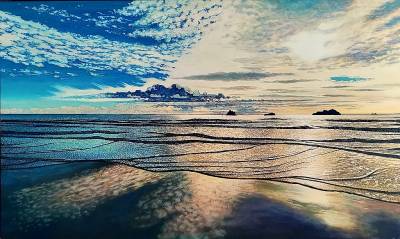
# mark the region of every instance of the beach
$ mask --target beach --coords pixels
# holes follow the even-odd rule
[[[400,234],[400,151],[399,147],[400,115],[290,116],[270,116],[248,115],[233,116],[201,115],[2,115],[1,187],[2,219],[2,235],[7,238],[200,238],[398,238]]]

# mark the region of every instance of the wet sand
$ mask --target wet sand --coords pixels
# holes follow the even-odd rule
[[[397,238],[400,234],[400,205],[389,203],[343,193],[321,191],[299,185],[253,180],[224,179],[191,172],[168,172],[156,173],[121,165],[108,165],[92,163],[77,163],[73,164],[6,172],[2,174],[2,225],[4,238],[86,238],[90,237],[103,238],[147,238],[379,238]]]

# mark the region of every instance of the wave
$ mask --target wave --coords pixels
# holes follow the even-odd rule
[[[362,131],[369,132],[387,132],[400,133],[400,127],[388,127],[384,126],[376,127],[364,127],[342,126],[335,125],[331,126],[327,126],[323,124],[317,125],[291,125],[287,126],[275,125],[265,125],[272,121],[265,121],[264,119],[256,121],[240,120],[214,119],[202,119],[180,120],[38,120],[34,122],[30,120],[17,120],[5,119],[0,122],[4,125],[13,124],[29,126],[35,125],[35,127],[64,127],[85,126],[97,126],[130,127],[199,127],[220,128],[267,129],[294,129],[337,130]],[[355,123],[359,121],[333,120],[327,120],[329,122],[350,122]],[[112,131],[104,131],[104,133],[112,134]],[[370,121],[373,122],[389,122],[387,121]],[[279,122],[275,120],[274,123]]]
[[[323,130],[324,134],[329,136],[329,130],[335,130],[335,136],[339,135],[343,138],[311,138],[308,131],[312,126],[273,126],[276,132],[257,130],[260,122],[248,120],[202,119],[178,120],[174,119],[160,120],[76,120],[37,120],[27,124],[28,120],[14,120],[2,121],[1,142],[1,170],[18,170],[72,163],[97,162],[112,164],[117,163],[154,172],[166,172],[187,171],[200,173],[216,177],[243,179],[266,180],[297,184],[321,190],[347,193],[394,203],[400,203],[400,160],[400,155],[395,147],[400,141],[395,135],[389,136],[372,132],[374,137],[362,138],[347,131],[349,127],[331,127],[319,122],[318,130]],[[72,130],[54,131],[53,127],[68,124],[76,126]],[[308,135],[307,139],[292,137],[287,129],[298,129],[297,136]],[[48,130],[35,131],[36,125],[51,125]],[[102,127],[115,126],[123,127],[118,130],[106,130]],[[90,129],[79,130],[83,124]],[[231,127],[228,132],[224,126]],[[135,126],[146,127],[139,129]]]

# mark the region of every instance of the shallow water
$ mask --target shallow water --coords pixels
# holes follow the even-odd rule
[[[56,237],[75,238],[187,238],[399,238],[400,232],[400,115],[372,116],[290,116],[266,117],[258,116],[158,115],[2,115],[1,127],[2,205],[2,238],[52,238]]]

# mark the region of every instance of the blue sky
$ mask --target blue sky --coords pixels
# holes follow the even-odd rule
[[[123,1],[116,2],[9,2],[0,4],[1,11],[0,18],[3,37],[0,62],[2,67],[2,96],[6,102],[17,100],[30,100],[51,96],[58,86],[66,86],[81,89],[95,88],[100,85],[119,86],[126,84],[141,86],[149,78],[164,80],[168,77],[168,70],[179,57],[199,39],[202,29],[212,22],[212,18],[218,14],[219,3],[196,4],[192,6],[189,1],[173,2],[166,4],[145,1],[137,3],[131,3]]]
[[[350,112],[366,112],[378,109],[388,112],[400,99],[398,84],[400,32],[400,1],[372,1],[368,3],[353,0],[333,1],[324,0],[310,1],[272,0],[268,1],[195,1],[157,1],[63,2],[53,1],[1,2],[0,7],[0,71],[2,112],[64,112],[109,111],[117,105],[122,112],[147,110],[135,102],[110,102],[105,99],[83,101],[81,96],[101,93],[142,89],[156,83],[170,84],[177,83],[191,89],[215,93],[220,92],[238,99],[279,100],[286,103],[279,105],[265,103],[254,111],[286,107],[291,112],[303,112],[319,106],[340,107]],[[375,103],[371,101],[371,93],[367,96],[364,92],[374,92]],[[298,105],[299,99],[310,103]],[[199,106],[199,110],[207,110],[206,106]]]

